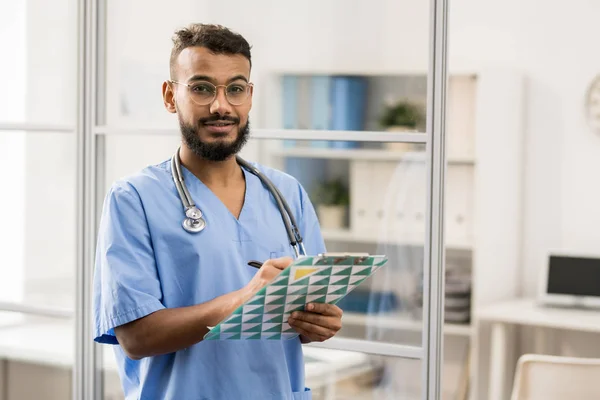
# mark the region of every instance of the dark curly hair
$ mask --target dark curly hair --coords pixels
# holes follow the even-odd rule
[[[174,79],[175,75],[175,61],[183,49],[190,47],[204,47],[216,54],[224,54],[231,55],[240,54],[247,58],[252,66],[251,57],[251,47],[245,38],[239,34],[232,31],[227,28],[220,25],[194,23],[175,32],[175,34],[172,39],[174,44],[171,52],[170,61],[170,70],[171,78]]]

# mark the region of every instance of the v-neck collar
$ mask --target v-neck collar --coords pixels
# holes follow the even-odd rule
[[[241,166],[240,167],[244,174],[245,186],[244,201],[238,218],[236,218],[217,195],[203,182],[188,169],[185,166],[181,165],[184,182],[190,192],[193,201],[201,210],[207,219],[211,217],[207,216],[210,210],[204,210],[199,206],[203,199],[198,199],[194,198],[194,192],[198,192],[202,192],[203,195],[211,196],[215,203],[218,203],[221,208],[234,220],[239,224],[253,220],[253,208],[254,206],[252,200],[255,195],[256,185],[258,178]],[[193,188],[197,188],[200,190],[194,191]],[[196,193],[196,198],[199,195]]]

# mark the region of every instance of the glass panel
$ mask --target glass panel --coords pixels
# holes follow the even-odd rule
[[[138,172],[143,168],[149,165],[154,165],[164,161],[168,161],[177,149],[181,142],[181,138],[174,133],[174,137],[165,136],[123,135],[98,137],[104,141],[105,149],[105,190],[107,191],[113,183],[117,180]]]
[[[18,399],[27,400],[32,399],[65,400],[71,398],[72,382],[72,368],[74,360],[74,324],[72,320],[66,320],[27,316],[16,313],[0,312],[0,393],[4,394],[4,399]]]
[[[345,399],[369,400],[382,399],[391,400],[402,399],[421,400],[421,361],[419,360],[370,355],[352,351],[315,348],[304,346],[305,362],[306,386],[312,389],[314,400]]]
[[[445,179],[445,201],[444,220],[446,256],[445,316],[449,330],[468,328],[471,319],[472,271],[474,238],[475,200],[475,138],[476,94],[479,81],[476,76],[456,73],[449,76],[448,83],[446,125],[446,147],[447,165]]]
[[[421,335],[423,252],[425,234],[426,158],[421,145],[400,143],[356,143],[353,148],[334,147],[337,142],[317,141],[294,141],[292,148],[287,140],[258,140],[245,153],[250,159],[285,172],[296,178],[307,192],[315,208],[320,225],[320,231],[328,252],[363,252],[386,255],[389,260],[386,265],[340,301],[339,305],[344,311],[344,327],[339,335],[355,338],[415,345],[421,345]],[[306,236],[305,241],[311,244],[311,238]]]
[[[283,140],[266,140],[250,139],[240,155],[247,160],[291,174],[300,182],[313,203],[321,225],[321,232],[328,251],[351,251],[387,255],[390,260],[381,270],[347,295],[339,305],[344,310],[343,327],[338,336],[419,346],[421,342],[422,323],[421,318],[423,251],[425,231],[425,156],[420,145],[414,145],[359,143],[360,147],[352,149],[331,148],[327,142],[297,142],[298,146],[290,150]],[[104,137],[107,170],[105,184],[106,191],[115,180],[137,172],[149,165],[154,165],[170,159],[180,142],[180,137],[131,135]],[[112,375],[106,377],[107,393],[114,393],[120,388],[111,354],[104,364]],[[309,251],[314,250],[315,231],[304,237]],[[218,208],[202,209],[211,224],[218,212]],[[279,242],[288,243],[283,228]],[[180,210],[179,200],[173,196],[173,206]],[[278,216],[273,227],[279,227]],[[131,151],[142,146],[144,151]],[[165,182],[171,184],[170,175]],[[287,198],[288,202],[294,202],[294,198]],[[334,206],[343,206],[340,211]],[[197,203],[203,199],[194,198]],[[199,234],[209,234],[208,230]]]
[[[253,117],[259,122],[255,126],[273,129],[343,130],[356,131],[425,132],[426,116],[427,74],[381,74],[359,70],[351,75],[333,72],[326,74],[312,71],[308,67],[306,72],[288,72],[272,73],[257,86],[257,99],[261,96],[260,89],[269,95],[262,95],[263,102],[252,108],[261,112],[261,107],[269,111],[263,112],[264,117],[260,120],[254,111]]]
[[[387,255],[390,260],[383,268],[344,298],[339,304],[344,311],[344,326],[339,336],[414,345],[421,345],[423,249],[425,234],[425,155],[420,145],[359,143],[359,148],[351,149],[331,148],[328,142],[309,142],[297,141],[298,146],[290,150],[284,140],[259,140],[251,139],[241,153],[244,158],[288,173],[300,182],[313,204],[320,224],[320,229],[327,251],[334,252],[343,251],[364,252]],[[178,137],[154,137],[131,135],[106,137],[106,191],[115,180],[136,172],[148,165],[168,161],[179,144]],[[312,245],[315,241],[315,232],[306,233],[305,243],[314,254],[320,250]],[[217,211],[204,209],[203,213],[209,218]],[[144,152],[131,151],[144,142]],[[456,327],[462,335],[467,333],[467,328]],[[468,246],[459,242],[456,246]]]
[[[0,301],[17,302],[33,305],[73,309],[75,300],[76,214],[76,157],[75,135],[41,132],[0,132],[0,180],[10,191],[0,198],[0,220],[4,221],[0,226],[0,253],[3,257],[0,266]]]
[[[241,0],[229,2],[235,13],[223,13],[221,8],[208,1],[177,0],[169,5],[134,0],[108,3],[107,56],[107,125],[135,124],[154,127],[158,125],[171,126],[177,121],[175,116],[165,111],[161,95],[161,85],[169,76],[169,58],[172,46],[171,38],[176,30],[190,23],[189,15],[200,15],[203,22],[221,24],[243,35],[252,47],[252,65],[251,80],[255,85],[250,119],[253,127],[274,129],[391,130],[424,130],[429,44],[429,2],[376,0],[368,2],[356,2],[349,8],[344,0],[321,1],[313,0],[293,4],[263,0],[250,4]],[[140,9],[144,9],[145,17],[143,22],[129,18]]]
[[[56,124],[75,124],[77,64],[77,2],[73,0],[60,0],[49,2],[42,0],[29,0],[25,1],[4,1],[0,3],[0,53],[9,57],[10,62],[0,62],[0,76],[6,77],[3,84],[3,93],[11,93],[0,98],[0,122]]]

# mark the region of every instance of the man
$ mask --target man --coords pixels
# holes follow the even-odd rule
[[[191,234],[182,228],[183,208],[172,178],[170,161],[148,167],[133,176],[114,182],[106,197],[99,232],[94,288],[95,341],[113,344],[126,399],[261,399],[311,399],[310,389],[304,387],[304,366],[301,343],[330,339],[341,327],[341,310],[334,305],[310,304],[287,321],[300,335],[294,340],[201,340],[207,332],[267,284],[292,262],[292,252],[280,214],[271,194],[255,175],[240,167],[235,157],[247,140],[249,133],[249,113],[252,103],[253,86],[250,82],[251,62],[250,46],[243,37],[221,26],[195,24],[176,32],[170,63],[171,78],[162,87],[165,108],[178,116],[182,137],[180,156],[183,177],[192,198],[207,220],[205,230]],[[254,164],[273,182],[290,205],[304,240],[307,254],[323,253],[325,248],[314,209],[305,191],[295,179],[281,172]],[[250,260],[265,261],[260,270],[247,265]]]

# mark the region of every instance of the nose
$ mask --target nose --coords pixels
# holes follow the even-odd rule
[[[216,96],[210,106],[210,113],[215,114],[224,115],[231,114],[231,106],[228,101],[226,97],[225,88],[217,88]]]

